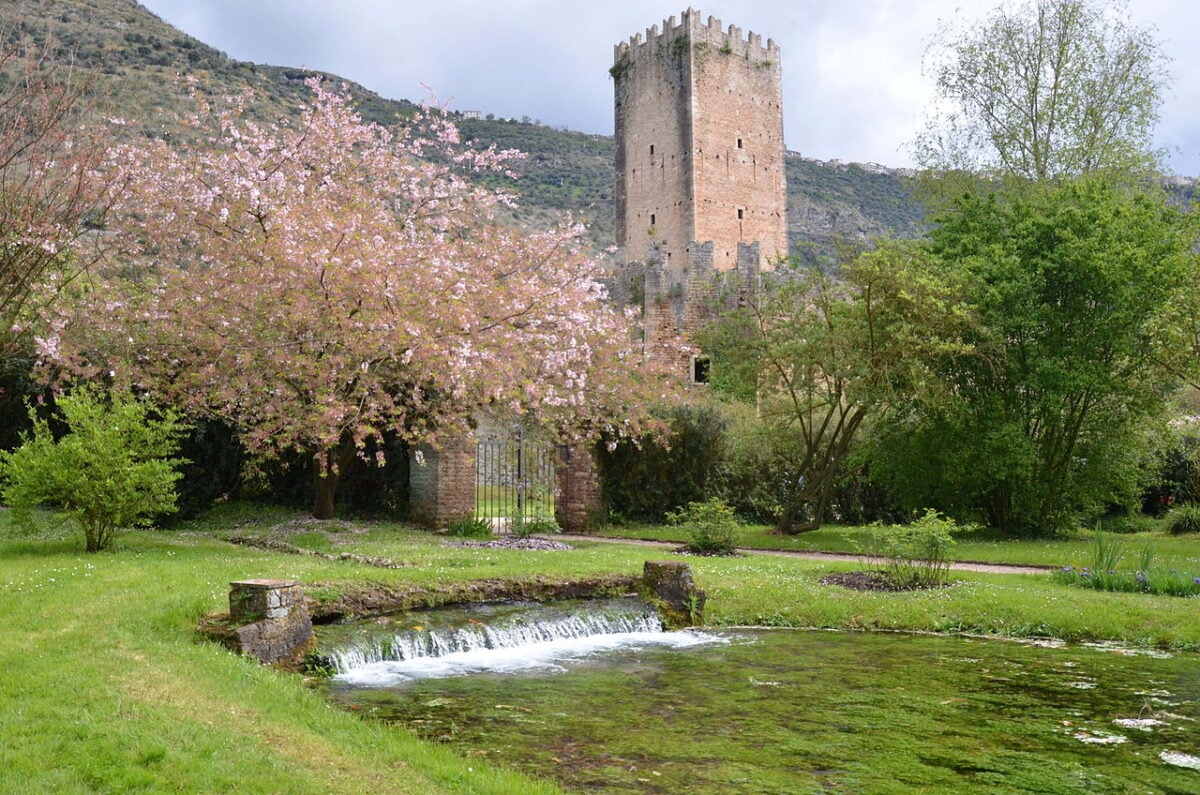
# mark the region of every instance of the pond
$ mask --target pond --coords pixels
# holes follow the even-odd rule
[[[411,729],[426,738],[452,744],[465,754],[556,780],[567,790],[592,792],[721,793],[883,792],[1200,793],[1200,660],[1081,646],[1058,648],[952,637],[781,630],[740,630],[717,633],[643,633],[644,627],[610,643],[593,638],[577,646],[552,637],[534,645],[559,644],[557,650],[500,649],[491,665],[487,651],[452,649],[447,666],[425,658],[406,669],[361,659],[328,683],[328,697],[345,708]],[[401,618],[420,631],[432,617]],[[483,626],[504,615],[460,618]]]

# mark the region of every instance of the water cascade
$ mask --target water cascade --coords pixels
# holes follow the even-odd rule
[[[350,685],[388,687],[414,679],[451,676],[481,672],[512,672],[536,669],[562,670],[559,662],[609,650],[653,646],[682,647],[717,641],[717,637],[696,632],[665,632],[656,611],[634,598],[550,604],[520,603],[477,605],[418,614],[410,613],[374,622],[322,629],[322,655],[336,672],[335,679]]]

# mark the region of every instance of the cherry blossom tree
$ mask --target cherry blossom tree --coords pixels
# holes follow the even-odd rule
[[[0,361],[25,351],[40,309],[53,301],[64,285],[92,263],[100,236],[89,234],[83,222],[89,215],[98,220],[103,214],[103,205],[94,189],[94,170],[105,149],[93,130],[81,135],[80,119],[88,109],[88,82],[70,69],[53,61],[45,49],[19,43],[0,51],[0,73],[6,77],[0,87]]]
[[[130,144],[114,151],[108,173],[126,252],[56,325],[41,347],[76,373],[107,371],[194,414],[220,417],[236,426],[248,451],[267,458],[289,450],[312,456],[317,494],[314,516],[329,519],[340,470],[388,430],[414,443],[465,431],[477,410],[498,406],[579,440],[604,432],[642,433],[648,424],[647,400],[672,386],[649,372],[626,317],[608,303],[598,267],[580,251],[581,227],[570,225],[548,231],[514,229],[495,222],[492,212],[511,197],[479,186],[471,176],[505,168],[515,153],[466,147],[443,112],[427,109],[405,126],[391,130],[361,121],[344,93],[313,80],[314,98],[295,125],[258,125],[244,115],[247,97],[231,98],[219,109],[202,103],[192,119],[200,144],[180,152],[161,142]]]

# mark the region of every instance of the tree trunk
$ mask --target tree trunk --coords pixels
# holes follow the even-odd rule
[[[335,518],[335,495],[342,474],[352,460],[354,452],[353,442],[344,439],[338,446],[313,457],[314,497],[313,518],[320,520],[328,520]]]

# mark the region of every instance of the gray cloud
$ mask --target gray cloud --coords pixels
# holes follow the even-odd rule
[[[426,84],[459,109],[538,119],[547,124],[589,132],[612,133],[611,84],[607,73],[615,43],[683,10],[679,4],[613,0],[603,4],[542,0],[398,2],[379,0],[142,0],[143,4],[170,23],[237,58],[256,62],[308,67],[337,73],[390,98],[422,99]],[[917,133],[930,87],[921,74],[921,59],[929,38],[941,23],[964,13],[978,17],[994,5],[973,0],[716,0],[702,4],[702,12],[772,38],[783,48],[785,132],[788,147],[814,157],[909,166],[908,144]],[[1129,5],[1136,24],[1155,26],[1172,63],[1173,86],[1164,107],[1157,143],[1173,152],[1169,164],[1178,173],[1200,174],[1200,133],[1191,104],[1200,92],[1200,76],[1186,71],[1188,36],[1200,24],[1200,7],[1174,0],[1134,0]]]

